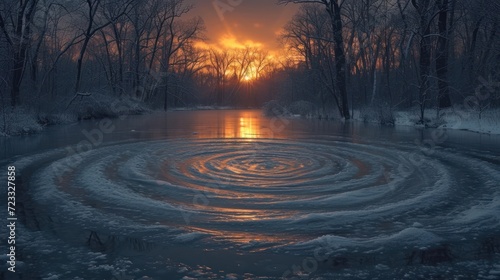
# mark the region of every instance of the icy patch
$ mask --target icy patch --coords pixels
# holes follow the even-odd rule
[[[295,245],[299,247],[313,247],[319,245],[329,248],[339,249],[342,248],[356,247],[371,248],[388,245],[406,246],[404,245],[423,246],[432,245],[441,242],[443,239],[436,235],[428,231],[417,228],[408,228],[389,236],[376,237],[364,239],[360,238],[349,238],[332,235],[327,235]]]
[[[191,242],[197,240],[202,239],[210,235],[205,233],[199,232],[190,232],[192,233],[187,233],[176,236],[174,239],[176,242],[183,243]]]
[[[60,276],[55,274],[50,274],[46,277],[41,278],[44,280],[56,280],[60,279]]]
[[[362,242],[356,240],[344,237],[332,235],[326,235],[321,237],[308,241],[297,244],[296,246],[303,247],[307,247],[320,245],[325,246],[329,248],[339,248],[359,246]]]
[[[91,265],[89,268],[89,270],[101,270],[110,271],[114,271],[115,267],[111,265],[107,265],[106,264],[102,265],[97,265],[99,266]]]
[[[374,240],[375,243],[381,242],[384,243],[405,244],[409,244],[421,246],[430,245],[438,243],[443,240],[443,239],[432,233],[422,229],[416,228],[407,228],[393,235],[386,238],[382,238],[378,240]]]
[[[381,264],[377,264],[375,267],[375,269],[380,270],[389,270],[390,268],[386,265]]]
[[[459,214],[453,222],[462,224],[463,223],[480,223],[482,222],[490,224],[493,222],[497,224],[500,222],[499,214],[500,212],[500,194],[496,194],[492,199],[491,202],[486,203],[477,205],[475,205]]]
[[[237,274],[227,274],[225,278],[227,280],[237,280],[239,279]]]

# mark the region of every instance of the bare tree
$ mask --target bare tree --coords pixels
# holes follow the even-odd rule
[[[424,116],[427,103],[430,99],[430,80],[429,80],[431,68],[431,24],[434,17],[433,10],[434,5],[431,5],[431,0],[411,0],[412,4],[416,11],[418,16],[420,41],[419,42],[419,95],[420,117],[420,122],[424,124]]]
[[[438,95],[438,106],[440,109],[451,107],[451,100],[449,92],[448,77],[449,44],[449,40],[450,28],[452,28],[449,23],[453,24],[453,20],[449,21],[450,15],[452,19],[456,0],[446,0],[437,0],[436,4],[438,8],[438,24],[439,36],[437,41],[436,66],[436,76],[437,74],[439,92]]]
[[[234,54],[234,62],[232,65],[233,74],[236,76],[238,82],[241,82],[245,77],[245,76],[249,75],[250,70],[253,60],[253,55],[254,49],[250,47],[247,46],[246,48],[233,50]]]
[[[224,102],[225,98],[226,88],[227,82],[227,78],[230,69],[235,59],[234,55],[227,51],[220,51],[215,49],[211,49],[209,53],[209,58],[210,68],[213,72],[216,80],[216,102],[220,105]]]
[[[333,34],[329,21],[329,15],[319,6],[314,6],[304,5],[294,18],[287,25],[284,38],[289,45],[302,55],[305,60],[305,68],[308,76],[313,83],[310,86],[318,96],[324,109],[328,94],[332,97],[339,111],[342,112],[342,98],[337,90],[335,77],[336,71],[334,60],[334,48]]]
[[[80,91],[83,60],[90,41],[95,34],[128,12],[133,6],[133,0],[127,0],[125,3],[102,0],[85,0],[86,18],[87,23],[83,35],[84,39],[81,46],[77,61],[77,71],[74,91],[76,93]],[[105,17],[101,9],[102,8],[108,11],[113,11],[113,13],[108,13],[108,17]],[[117,8],[109,9],[109,6],[113,6]]]
[[[189,11],[193,7],[190,5],[185,5],[183,0],[173,0],[172,15],[173,15],[168,25],[166,36],[164,37],[163,48],[163,54],[161,62],[161,68],[164,74],[165,83],[164,110],[167,110],[169,91],[169,74],[172,63],[172,57],[176,54],[191,42],[202,38],[202,34],[204,31],[204,23],[200,16],[187,21],[174,21]],[[176,103],[179,101],[177,97],[173,96]]]
[[[255,49],[253,53],[252,62],[253,70],[255,77],[251,77],[257,79],[258,79],[269,70],[272,66],[270,56],[268,51],[258,50],[260,49]]]
[[[341,108],[340,113],[345,119],[349,119],[350,117],[347,92],[346,78],[348,69],[347,69],[345,52],[344,48],[343,29],[342,12],[343,0],[279,0],[280,4],[296,3],[319,4],[324,6],[329,16],[333,34],[335,61],[335,83],[340,95]]]
[[[349,39],[349,43],[346,49],[346,53],[351,59],[357,74],[361,76],[363,87],[364,102],[371,104],[375,101],[376,94],[379,90],[379,83],[378,70],[380,70],[381,51],[383,44],[383,34],[386,26],[384,26],[383,19],[388,16],[387,10],[382,12],[382,1],[377,1],[363,0],[361,1],[354,1],[346,3],[345,11],[348,11],[348,15],[350,26],[347,26],[352,37]],[[368,88],[371,83],[371,97],[369,103],[368,100]]]
[[[37,10],[38,0],[21,0],[17,1],[7,0],[3,0],[0,4],[0,29],[10,47],[12,60],[11,93],[11,105],[15,106],[19,104],[20,89],[26,67],[27,55],[31,44],[32,36],[33,20]]]

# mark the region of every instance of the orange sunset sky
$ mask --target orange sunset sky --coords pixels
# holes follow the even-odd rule
[[[283,27],[293,16],[298,9],[298,5],[277,5],[275,0],[189,0],[196,6],[189,12],[188,17],[201,16],[205,22],[206,30],[207,44],[211,45],[215,45],[221,48],[231,48],[247,46],[258,47],[264,50],[272,52],[277,52],[280,46],[278,40],[279,34]]]

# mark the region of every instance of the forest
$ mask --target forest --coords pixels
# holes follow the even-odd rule
[[[202,105],[256,108],[270,101],[300,114],[327,115],[348,119],[355,115],[355,110],[369,110],[379,115],[381,122],[391,124],[394,110],[412,110],[417,112],[420,124],[428,121],[426,111],[450,108],[469,110],[481,114],[500,105],[500,38],[498,32],[500,5],[498,1],[432,0],[279,0],[276,5],[300,4],[298,11],[277,36],[283,49],[279,54],[258,46],[236,46],[232,48],[222,48],[208,44],[203,18],[189,14],[196,3],[184,0],[84,0],[77,1],[55,0],[5,0],[0,3],[0,89],[3,117],[20,108],[25,112],[34,112],[40,122],[55,114],[65,114],[68,110],[79,111],[79,118],[97,117],[95,108],[113,100],[127,100],[128,104],[161,110]]]

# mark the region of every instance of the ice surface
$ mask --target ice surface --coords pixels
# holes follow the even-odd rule
[[[175,237],[174,239],[176,242],[183,243],[190,242],[201,239],[208,236],[208,234],[199,232],[193,232],[189,233],[181,234]]]
[[[28,196],[34,210],[28,214],[34,216],[30,222],[31,229],[20,227],[20,242],[29,253],[42,257],[37,268],[42,277],[58,277],[62,279],[87,279],[77,272],[83,270],[98,278],[111,279],[114,274],[131,273],[136,280],[148,274],[143,268],[150,267],[160,275],[171,273],[179,277],[204,277],[220,280],[233,275],[229,267],[237,257],[249,257],[238,263],[259,266],[263,275],[272,275],[265,267],[276,267],[274,273],[280,275],[295,263],[300,264],[319,247],[330,248],[341,255],[383,256],[373,261],[366,270],[339,272],[344,279],[372,278],[374,272],[381,276],[396,272],[386,251],[401,250],[400,260],[414,251],[447,243],[453,246],[480,246],[482,239],[499,231],[500,195],[498,185],[500,174],[497,154],[461,147],[437,147],[432,154],[423,154],[411,139],[387,141],[363,138],[354,131],[348,136],[325,135],[316,137],[292,139],[201,139],[194,138],[141,140],[108,143],[77,155],[70,155],[63,149],[54,149],[43,153],[16,157],[11,162],[23,172],[23,180],[29,188]],[[465,275],[480,271],[484,277],[498,277],[499,268],[485,265],[479,269],[475,266],[450,276]],[[200,267],[192,264],[206,264],[203,254],[226,258],[214,268],[208,265]],[[258,256],[252,259],[254,253],[279,254],[264,265],[258,263],[269,259]],[[56,260],[68,263],[68,267],[56,268],[45,265]],[[420,270],[397,273],[408,278],[420,277]],[[284,261],[284,266],[275,265],[279,260],[295,256],[298,261]],[[236,275],[240,278],[246,271],[242,268]]]

